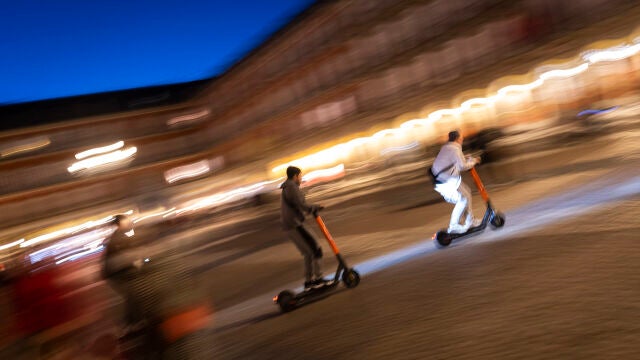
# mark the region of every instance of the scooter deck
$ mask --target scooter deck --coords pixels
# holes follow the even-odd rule
[[[318,296],[337,287],[340,282],[333,280],[322,286],[314,288],[310,288],[306,289],[301,292],[297,293],[294,298],[297,300],[301,300],[309,297]]]
[[[290,311],[296,308],[322,299],[326,297],[338,287],[340,281],[335,280],[321,287],[306,289],[295,294],[288,290],[282,291],[278,296],[274,297],[274,301],[279,305],[284,312]]]
[[[481,225],[474,227],[469,228],[466,232],[462,233],[448,233],[452,240],[453,239],[463,238],[469,236],[475,235],[480,233],[484,230],[486,229],[486,224],[481,224]],[[447,229],[442,229],[439,231],[447,233]]]
[[[442,229],[435,234],[433,238],[435,240],[442,246],[448,246],[452,240],[470,237],[480,234],[485,230],[490,223],[496,228],[504,226],[504,215],[497,212],[493,208],[489,202],[486,210],[480,225],[470,228],[465,233],[449,233],[447,229]],[[496,220],[500,220],[497,223]]]

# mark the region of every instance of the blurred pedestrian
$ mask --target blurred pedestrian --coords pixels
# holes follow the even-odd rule
[[[103,276],[109,284],[119,295],[123,297],[125,305],[125,313],[124,320],[125,326],[133,326],[142,320],[139,315],[141,311],[132,296],[130,286],[131,282],[137,275],[138,270],[142,267],[144,259],[135,249],[133,223],[130,218],[125,215],[119,214],[114,217],[113,224],[117,227],[106,244],[104,253],[102,270]]]
[[[186,265],[182,255],[175,249],[169,249],[150,257],[131,227],[131,220],[119,214],[115,221],[118,227],[107,246],[104,263],[104,274],[115,287],[125,298],[125,319],[129,326],[122,339],[133,339],[132,343],[138,342],[138,349],[133,350],[134,358],[157,359],[210,359],[210,345],[207,330],[213,311],[205,295]]]

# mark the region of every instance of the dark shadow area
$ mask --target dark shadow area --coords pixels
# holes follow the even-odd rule
[[[240,259],[244,257],[265,249],[288,242],[288,239],[284,238],[274,242],[270,242],[265,244],[261,244],[257,246],[251,247],[230,255],[209,263],[193,268],[193,273],[198,274],[215,268],[235,261]]]
[[[260,315],[247,319],[239,321],[217,328],[212,331],[213,334],[218,334],[245,326],[250,325],[254,325],[283,315],[283,313],[278,310],[271,312]]]
[[[213,78],[191,82],[141,88],[62,98],[14,104],[0,104],[0,131],[16,129],[40,125],[51,124],[67,120],[122,112],[183,103],[195,96],[209,84],[213,82]]]
[[[286,313],[281,312],[279,308],[276,310],[246,319],[242,320],[214,329],[211,333],[218,334],[245,326],[256,324],[285,315]],[[329,290],[318,295],[312,300],[308,300],[305,304],[297,307],[290,312],[294,312],[299,309],[313,304],[314,303],[345,291],[349,289],[339,285],[338,289]]]
[[[431,199],[428,199],[424,201],[404,207],[390,211],[392,212],[407,211],[412,210],[423,207],[444,203],[444,200],[440,198],[435,198]]]

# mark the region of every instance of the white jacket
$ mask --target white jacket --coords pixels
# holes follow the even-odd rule
[[[432,168],[434,175],[440,173],[437,179],[442,182],[446,183],[450,186],[455,184],[455,188],[457,188],[461,181],[461,172],[468,170],[475,166],[476,162],[474,159],[465,159],[464,155],[462,151],[462,146],[456,142],[447,142],[441,149],[434,161]],[[454,165],[450,169],[443,171],[444,170],[451,166]]]

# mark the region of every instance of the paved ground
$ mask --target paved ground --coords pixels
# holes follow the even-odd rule
[[[640,276],[637,271],[640,249],[637,236],[640,226],[636,220],[640,212],[640,196],[603,205],[597,210],[564,220],[543,229],[494,241],[492,234],[460,244],[453,248],[421,255],[410,261],[366,276],[358,288],[341,292],[325,300],[284,315],[265,309],[263,317],[254,317],[254,321],[218,331],[213,342],[220,359],[261,359],[274,358],[297,359],[390,359],[483,359],[634,358],[637,354],[637,339],[640,334],[639,314]]]
[[[508,216],[506,226],[440,250],[429,238],[447,221],[452,207],[437,198],[423,177],[409,176],[352,192],[328,194],[317,190],[310,198],[329,205],[324,216],[346,259],[362,273],[362,284],[356,289],[338,291],[328,298],[282,316],[270,298],[282,289],[300,285],[302,262],[299,254],[278,229],[277,213],[268,207],[240,211],[227,218],[215,218],[148,248],[152,252],[172,244],[181,244],[184,255],[217,308],[210,330],[212,349],[217,359],[310,359],[333,358],[349,359],[500,358],[633,358],[640,327],[636,320],[640,314],[640,276],[636,273],[640,252],[637,233],[640,227],[640,149],[637,130],[598,141],[596,148],[578,145],[534,159],[524,156],[518,166],[542,169],[521,178],[514,176],[508,182],[492,181],[491,171],[504,171],[500,166],[483,168],[494,204]],[[96,297],[118,299],[99,282],[87,290]],[[330,273],[335,263],[327,255],[324,266]],[[482,213],[481,199],[476,195],[476,214]],[[117,317],[103,318],[103,324]],[[118,307],[108,313],[117,315]]]
[[[495,191],[495,202],[506,202],[508,224],[503,230],[486,233],[473,239],[456,243],[451,248],[437,249],[431,241],[413,242],[406,251],[377,250],[387,256],[361,264],[364,273],[361,285],[357,289],[337,292],[334,296],[281,316],[275,307],[270,309],[267,295],[221,311],[214,323],[214,345],[219,359],[265,359],[270,358],[303,359],[337,358],[341,359],[510,358],[633,358],[637,352],[635,340],[640,334],[639,315],[640,276],[636,270],[640,255],[638,239],[640,207],[640,178],[637,169],[619,170],[614,178],[593,172],[518,185]],[[397,240],[392,231],[386,236],[371,236],[371,247],[395,247],[375,244]],[[344,250],[351,258],[362,256],[367,250]],[[556,191],[565,187],[577,188],[572,192]],[[409,229],[408,234],[417,235],[418,230]],[[594,181],[581,184],[580,179]],[[348,241],[343,248],[351,248]]]

